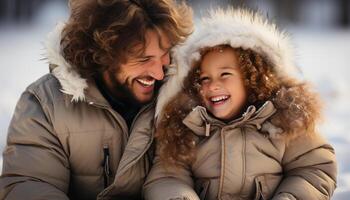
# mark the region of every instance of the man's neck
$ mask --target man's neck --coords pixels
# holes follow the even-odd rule
[[[118,95],[118,92],[110,92],[105,83],[99,78],[98,77],[95,81],[97,87],[106,100],[108,101],[112,108],[116,111],[123,117],[127,124],[130,129],[132,122],[139,111],[141,109],[142,105],[135,100],[131,100],[127,95]]]

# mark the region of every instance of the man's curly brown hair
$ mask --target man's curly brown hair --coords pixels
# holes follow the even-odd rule
[[[111,67],[117,67],[121,64],[125,63],[129,57],[139,55],[143,53],[145,46],[145,36],[147,30],[155,30],[158,34],[160,30],[168,37],[172,45],[174,45],[184,40],[192,31],[192,11],[185,3],[177,4],[172,0],[70,0],[71,15],[62,33],[61,45],[64,58],[78,71],[83,78],[89,79]],[[141,43],[141,48],[134,48],[140,46]]]
[[[307,134],[312,135],[316,130],[315,126],[320,117],[321,104],[317,94],[311,91],[308,83],[299,81],[290,77],[282,76],[279,74],[268,60],[262,56],[251,50],[246,50],[239,48],[234,48],[244,80],[245,87],[248,95],[247,102],[247,106],[253,105],[259,108],[267,101],[272,101],[277,111],[269,120],[273,124],[283,130],[282,134],[285,138],[287,142],[300,134]],[[160,152],[160,157],[168,166],[175,165],[189,164],[195,159],[195,150],[196,138],[192,131],[182,123],[183,119],[189,114],[195,106],[203,105],[200,97],[198,85],[199,77],[199,69],[201,61],[195,63],[192,69],[184,81],[184,88],[165,106],[163,115],[156,129],[157,144]],[[233,48],[227,45],[223,45],[212,48],[204,49],[201,54],[202,58],[208,52],[218,48]]]

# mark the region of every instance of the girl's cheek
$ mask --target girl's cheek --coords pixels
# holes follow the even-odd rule
[[[199,91],[200,97],[203,102],[205,100],[204,96],[205,98],[205,93],[203,89],[201,88]]]
[[[202,87],[199,91],[199,93],[202,99],[204,97],[205,93]]]

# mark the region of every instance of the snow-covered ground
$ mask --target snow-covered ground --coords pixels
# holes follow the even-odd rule
[[[336,149],[336,154],[339,164],[338,186],[333,199],[338,200],[344,200],[350,197],[350,149],[350,135],[347,135],[347,130],[350,130],[350,76],[350,66],[348,66],[350,55],[350,30],[341,30],[307,29],[303,27],[290,27],[286,29],[291,33],[296,45],[297,58],[297,62],[303,72],[304,78],[312,81],[324,99],[326,104],[325,109],[326,117],[324,122],[320,129]],[[5,144],[7,129],[9,123],[16,103],[21,93],[29,83],[34,81],[44,74],[48,72],[48,67],[46,61],[41,60],[44,52],[43,47],[43,42],[47,34],[55,25],[60,20],[64,20],[67,15],[67,11],[66,6],[56,1],[52,1],[55,3],[48,4],[46,9],[38,16],[33,24],[24,26],[0,25],[0,65],[1,69],[0,78],[0,150],[2,150]]]

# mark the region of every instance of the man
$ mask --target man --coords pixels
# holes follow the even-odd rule
[[[49,36],[46,48],[51,73],[44,76],[29,86],[20,98],[8,131],[7,146],[3,154],[3,170],[0,182],[0,199],[140,199],[142,185],[150,167],[150,158],[147,152],[152,142],[152,129],[154,112],[153,101],[170,60],[169,49],[186,38],[192,30],[191,11],[185,4],[176,4],[171,0],[70,0],[71,15],[67,23],[59,26]]]

